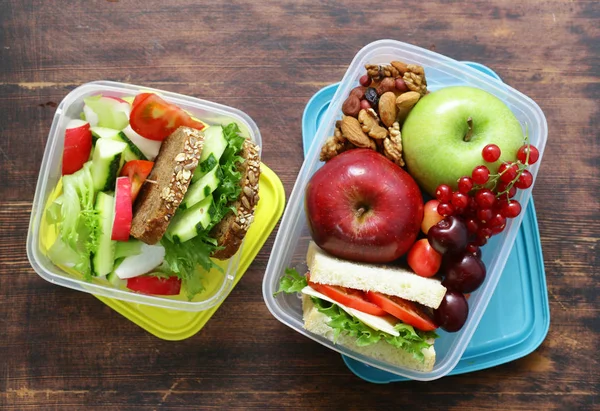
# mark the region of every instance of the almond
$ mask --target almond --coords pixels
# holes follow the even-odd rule
[[[380,96],[379,102],[379,115],[383,123],[387,127],[391,127],[396,120],[398,112],[396,105],[396,96],[393,92],[389,91]]]

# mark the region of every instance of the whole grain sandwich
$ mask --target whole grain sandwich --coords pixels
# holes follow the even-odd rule
[[[259,199],[258,184],[260,173],[259,147],[251,141],[241,136],[237,125],[233,123],[226,126],[212,126],[202,131],[186,127],[180,127],[163,141],[153,168],[134,205],[131,235],[148,244],[161,243],[168,251],[176,250],[177,259],[168,264],[181,272],[189,271],[191,275],[198,264],[206,268],[211,268],[209,257],[225,260],[231,257],[237,252],[248,229],[254,218],[254,211]]]

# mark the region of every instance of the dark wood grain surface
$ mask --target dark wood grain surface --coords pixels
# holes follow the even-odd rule
[[[600,212],[599,199],[600,5],[595,1],[443,1],[439,2],[325,1],[227,1],[54,1],[4,0],[0,12],[0,409],[143,409],[256,408],[480,410],[599,410],[599,257]],[[359,379],[344,366],[341,357],[295,332],[272,317],[261,298],[261,283],[273,241],[272,235],[240,283],[200,334],[180,342],[160,341],[89,295],[44,282],[30,267],[25,250],[29,214],[43,152],[56,104],[74,87],[90,80],[108,79],[161,88],[237,107],[250,115],[260,127],[264,142],[263,160],[280,176],[288,196],[302,162],[301,115],[310,97],[322,87],[340,80],[356,52],[370,41],[389,37],[438,51],[455,59],[477,61],[492,67],[509,84],[533,98],[546,113],[550,136],[534,191],[550,298],[551,326],[547,338],[535,352],[522,359],[487,370],[426,383],[410,382],[374,386]]]

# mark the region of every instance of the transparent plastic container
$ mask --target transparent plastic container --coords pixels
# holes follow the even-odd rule
[[[84,280],[82,275],[70,269],[58,267],[52,263],[46,254],[55,236],[53,228],[45,222],[45,205],[59,194],[54,190],[61,178],[61,163],[66,125],[71,119],[78,118],[83,109],[85,97],[99,94],[116,97],[133,96],[145,91],[153,91],[158,93],[166,100],[186,110],[209,125],[223,125],[233,122],[238,124],[243,136],[262,146],[261,136],[258,127],[248,115],[234,108],[188,96],[160,90],[117,82],[98,81],[83,84],[70,92],[57,107],[50,130],[39,174],[31,215],[27,241],[27,255],[34,270],[47,281],[66,287],[97,295],[141,304],[186,311],[201,311],[206,310],[220,303],[227,295],[232,287],[238,267],[243,244],[233,257],[225,261],[214,260],[223,270],[214,269],[203,274],[205,290],[189,301],[183,291],[180,296],[166,297],[145,295],[112,286],[107,280],[96,278],[89,282]]]
[[[482,257],[487,269],[487,278],[481,287],[472,293],[468,302],[470,311],[468,319],[462,330],[456,333],[449,333],[439,330],[440,338],[435,341],[436,362],[432,372],[419,372],[403,368],[362,355],[349,348],[334,344],[325,338],[311,333],[303,329],[301,301],[298,295],[272,294],[278,290],[280,280],[286,267],[296,267],[301,273],[306,267],[306,252],[310,238],[304,210],[304,198],[305,188],[312,175],[324,164],[319,159],[320,149],[327,137],[333,135],[335,122],[341,118],[341,106],[351,89],[359,85],[357,80],[365,73],[364,64],[387,64],[394,60],[422,65],[425,69],[429,89],[433,91],[447,86],[466,85],[480,88],[494,94],[509,106],[529,136],[530,142],[540,150],[540,160],[530,168],[535,181],[547,139],[547,125],[545,117],[538,105],[531,99],[509,86],[477,70],[459,62],[428,50],[393,40],[380,40],[367,45],[357,53],[342,80],[323,119],[301,169],[292,192],[276,238],[263,282],[263,296],[271,313],[280,321],[308,337],[338,352],[370,365],[411,379],[424,381],[437,379],[447,374],[456,366],[467,346],[488,304],[502,272],[519,229],[524,213],[511,220],[502,234],[492,238],[482,250]],[[530,198],[532,189],[520,190],[516,197],[525,209]]]

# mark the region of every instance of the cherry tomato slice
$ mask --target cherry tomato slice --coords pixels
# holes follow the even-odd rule
[[[145,182],[153,167],[154,163],[150,161],[144,160],[133,160],[126,163],[121,170],[120,175],[129,177],[131,182],[131,186],[132,202],[134,202],[144,182]]]
[[[370,291],[365,294],[368,300],[380,307],[388,313],[404,322],[405,323],[423,331],[431,331],[436,329],[437,327],[429,315],[413,303],[395,296],[390,296],[376,292]]]
[[[177,295],[180,293],[181,285],[181,280],[174,276],[166,278],[145,275],[127,279],[127,286],[130,290],[145,294],[154,295]]]
[[[144,93],[137,96],[134,100],[130,116],[130,124],[133,130],[144,137],[153,140],[161,141],[163,140],[181,126],[185,126],[196,129],[201,130],[206,126],[203,123],[193,120],[185,111],[174,105],[167,102],[157,95],[153,93]]]
[[[388,313],[375,304],[367,300],[363,291],[337,286],[327,285],[314,283],[308,280],[308,285],[314,289],[341,304],[365,313],[377,316],[384,316]]]

